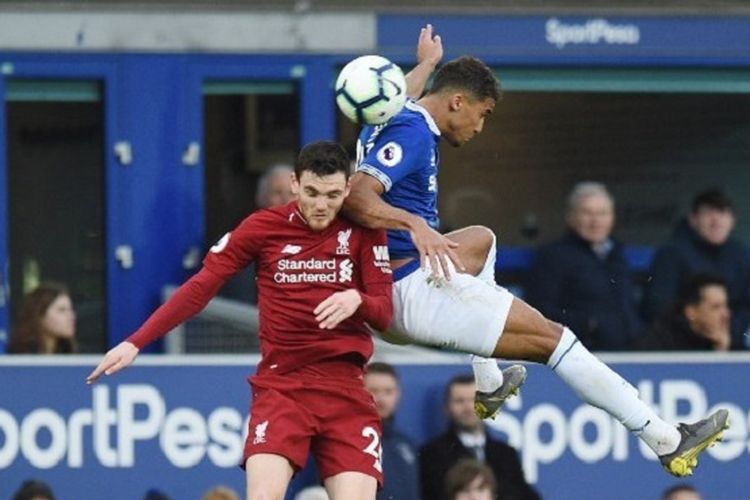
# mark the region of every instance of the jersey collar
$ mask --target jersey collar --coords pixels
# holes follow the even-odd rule
[[[416,112],[420,113],[424,118],[433,134],[437,136],[441,136],[441,133],[435,122],[433,118],[426,109],[419,105],[415,102],[407,100],[405,106],[409,109]]]

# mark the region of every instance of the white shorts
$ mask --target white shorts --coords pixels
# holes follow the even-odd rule
[[[469,274],[453,272],[450,281],[430,279],[429,270],[417,269],[407,276],[394,283],[394,319],[391,334],[406,337],[409,341],[488,357],[492,355],[503,331],[514,296],[504,288],[490,284]]]

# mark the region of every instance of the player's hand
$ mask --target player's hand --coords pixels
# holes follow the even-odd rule
[[[139,349],[131,343],[127,342],[122,342],[105,354],[103,359],[100,363],[91,373],[86,380],[86,384],[93,384],[103,374],[109,376],[132,364],[139,352]]]
[[[443,56],[443,49],[441,37],[438,35],[433,36],[433,27],[431,24],[427,24],[420,32],[417,48],[417,64],[426,63],[434,67],[440,62]]]
[[[342,321],[352,316],[356,311],[362,302],[362,298],[357,290],[351,289],[341,292],[336,292],[320,303],[313,311],[321,329],[332,329],[339,325]]]
[[[420,255],[420,263],[423,270],[429,262],[433,277],[445,276],[447,280],[451,279],[448,260],[452,261],[456,269],[465,272],[466,268],[455,250],[460,245],[433,229],[422,220],[418,226],[410,231],[411,237]]]

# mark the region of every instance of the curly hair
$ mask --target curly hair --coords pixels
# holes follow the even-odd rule
[[[462,56],[447,63],[440,68],[435,75],[432,86],[428,93],[433,94],[448,90],[458,90],[465,91],[477,100],[493,99],[498,102],[502,96],[499,82],[490,68],[478,59],[470,56]]]

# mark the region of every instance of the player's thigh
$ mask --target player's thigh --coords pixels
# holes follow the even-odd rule
[[[247,486],[247,500],[282,500],[295,470],[287,459],[279,455],[263,453],[250,456],[245,463]]]
[[[373,500],[376,498],[377,486],[377,480],[372,476],[358,472],[343,472],[327,478],[324,482],[325,487],[331,500]]]
[[[504,328],[496,347],[494,357],[523,360],[546,363],[559,342],[562,331],[562,326],[545,318],[540,312],[520,299],[514,297]]]
[[[465,228],[460,229],[447,233],[446,236],[456,243],[459,243],[459,247],[455,250],[466,267],[466,272],[474,276],[478,275],[482,270],[485,264],[487,257],[495,242],[495,236],[491,229],[483,226],[470,226]]]
[[[394,312],[393,329],[413,342],[490,357],[495,350],[513,300],[512,294],[503,288],[488,284],[476,277],[466,274],[456,274],[446,283],[437,283],[431,279],[428,272],[418,270],[394,284]]]
[[[348,472],[354,472],[372,477],[376,483],[382,483],[382,424],[372,396],[360,382],[360,387],[355,387],[353,381],[352,386],[329,391],[326,399],[318,402],[308,401],[308,406],[319,415],[319,432],[313,440],[311,448],[323,480]]]
[[[271,455],[283,457],[297,469],[304,467],[308,457],[311,439],[316,434],[316,425],[315,418],[299,400],[300,391],[253,385],[253,401],[250,410],[250,418],[243,456],[243,462],[255,455]]]

